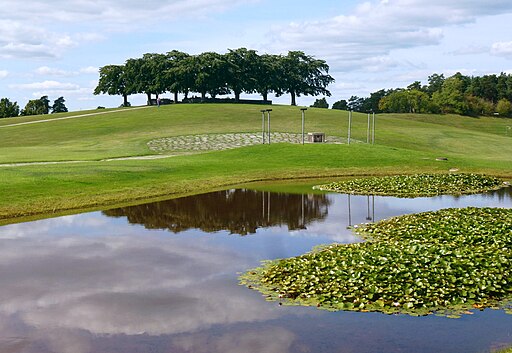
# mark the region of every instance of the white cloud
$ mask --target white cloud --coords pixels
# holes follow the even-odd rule
[[[498,42],[493,44],[491,48],[491,54],[493,55],[500,56],[512,59],[512,41],[508,42]]]
[[[79,72],[85,74],[93,74],[98,75],[99,69],[98,67],[89,66],[80,69]]]
[[[64,83],[56,81],[42,81],[44,82],[39,82],[24,84],[17,84],[9,85],[10,88],[26,90],[65,90],[63,91],[72,90],[76,90],[80,88],[77,84],[69,83]]]
[[[73,75],[73,73],[63,70],[55,68],[51,68],[47,66],[43,66],[41,67],[40,67],[35,70],[36,74],[40,75],[49,76],[69,76]]]
[[[0,70],[0,79],[6,78],[8,76],[9,72],[6,70]]]
[[[378,71],[401,64],[388,58],[395,50],[415,48],[440,44],[445,34],[445,29],[451,26],[472,23],[481,15],[495,15],[512,12],[512,2],[507,1],[481,2],[471,1],[463,2],[451,0],[447,1],[436,0],[432,1],[420,0],[397,0],[391,1],[363,2],[351,14],[332,17],[321,21],[307,21],[300,23],[292,23],[287,26],[274,29],[272,36],[272,41],[268,46],[274,50],[302,50],[326,59],[334,69],[341,71],[350,71],[356,69],[363,69],[367,71]]]

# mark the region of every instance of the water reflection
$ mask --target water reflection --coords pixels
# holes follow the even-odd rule
[[[406,213],[469,205],[512,207],[511,191],[478,196],[402,199],[331,194],[319,195],[293,195],[232,190],[205,195],[107,211],[63,217],[0,227],[0,352],[44,353],[49,352],[83,353],[92,352],[334,352],[391,352],[404,351],[427,352],[484,352],[512,342],[512,316],[499,311],[488,310],[457,320],[436,317],[418,318],[367,313],[331,313],[303,307],[282,307],[264,300],[258,293],[238,285],[237,274],[257,265],[263,260],[299,255],[322,243],[355,241],[347,226]],[[255,235],[235,238],[230,233]]]
[[[199,229],[205,232],[216,232],[222,230],[227,230],[234,234],[245,235],[255,233],[258,228],[280,225],[286,225],[289,230],[305,229],[307,224],[313,221],[325,219],[331,202],[326,195],[301,195],[264,192],[242,189],[233,189],[153,203],[104,211],[105,215],[113,217],[126,217],[131,224],[142,224],[148,229],[167,229],[175,233],[181,232],[189,229]]]

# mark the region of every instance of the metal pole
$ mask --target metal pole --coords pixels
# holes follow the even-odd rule
[[[271,142],[270,131],[271,131],[270,126],[271,126],[270,113],[272,110],[273,109],[267,109],[266,112],[267,110],[268,127],[268,144],[272,143]]]
[[[367,120],[368,120],[367,123],[367,144],[371,143],[370,142],[370,123],[371,125],[370,117],[370,113],[368,113]]]
[[[373,122],[372,126],[373,124],[372,133],[372,144],[376,143],[375,142],[375,112],[373,112]]]
[[[350,144],[351,134],[351,125],[352,115],[352,111],[349,111],[349,115],[348,130],[348,136],[347,140],[348,144]]]
[[[265,144],[265,114],[266,110],[261,110],[262,116],[262,144]]]
[[[301,108],[302,116],[302,142],[303,146],[305,142],[305,110],[306,112],[307,108]]]

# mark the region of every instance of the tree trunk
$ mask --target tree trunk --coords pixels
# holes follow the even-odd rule
[[[268,99],[268,91],[267,93],[266,91],[262,93],[263,99],[265,101],[269,100]]]
[[[238,102],[240,101],[240,96],[241,92],[240,91],[236,91],[234,92],[235,94],[235,102],[239,103]]]
[[[126,107],[128,106],[128,101],[127,94],[123,94],[123,106]]]
[[[291,104],[292,106],[296,106],[296,93],[293,91],[290,92],[291,96]]]
[[[178,103],[178,92],[176,92],[178,91],[174,92],[174,102],[177,103]]]
[[[151,93],[146,93],[147,95],[147,105],[151,105]]]
[[[206,99],[206,92],[201,92],[201,102],[204,102]]]

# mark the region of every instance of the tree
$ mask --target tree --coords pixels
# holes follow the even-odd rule
[[[57,99],[54,102],[51,108],[52,112],[52,114],[57,113],[68,112],[68,110],[66,106],[65,105],[65,100],[62,96]]]
[[[468,110],[466,114],[473,116],[488,115],[486,116],[492,115],[495,111],[495,106],[493,102],[480,97],[475,96],[471,94],[466,94],[465,99],[468,106]]]
[[[365,99],[357,96],[351,96],[348,101],[348,109],[352,111],[362,111],[361,108],[363,104],[364,100]]]
[[[345,100],[342,100],[335,102],[332,107],[332,109],[344,110],[348,110],[348,102]]]
[[[232,50],[230,48],[228,53],[223,56],[228,65],[227,68],[227,85],[228,89],[232,90],[235,95],[235,102],[239,101],[241,92],[252,93],[256,91],[257,85],[257,81],[259,58],[256,51],[243,48]]]
[[[108,66],[101,67],[99,71],[100,77],[99,82],[97,86],[94,91],[94,94],[97,95],[101,93],[112,95],[123,95],[123,106],[129,106],[127,96],[132,93],[128,89],[127,76],[125,72],[125,67],[122,65],[106,65]]]
[[[433,101],[441,110],[444,113],[466,114],[468,111],[468,106],[464,96],[464,83],[461,78],[456,75],[444,80],[441,90],[433,94],[432,99]]]
[[[323,108],[328,109],[329,105],[325,97],[324,98],[318,99],[316,99],[313,105],[310,106],[312,107],[319,108]]]
[[[279,79],[279,56],[268,54],[264,54],[258,57],[258,63],[256,69],[256,76],[257,80],[256,82],[255,91],[261,94],[264,101],[268,101],[268,94],[271,92],[276,92],[277,90]]]
[[[227,87],[226,82],[228,67],[227,63],[221,54],[213,52],[206,52],[196,56],[194,56],[191,63],[194,74],[194,84],[192,88],[195,91],[201,93],[202,100],[204,101],[208,92],[213,99],[218,95],[228,94],[229,90]]]
[[[330,96],[330,94],[326,87],[335,80],[328,73],[329,67],[324,60],[315,59],[311,56],[305,54],[301,51],[290,51],[286,57],[279,57],[279,77],[276,95],[278,96],[288,92],[291,96],[291,105],[296,106],[296,97],[302,95],[315,95],[322,94]]]
[[[440,91],[445,80],[444,74],[437,74],[435,73],[428,77],[428,85],[426,88],[427,93],[431,96],[436,92]]]
[[[512,104],[509,100],[505,99],[500,99],[502,100],[499,100],[496,106],[496,110],[499,115],[504,117],[508,117],[512,116]]]
[[[37,99],[33,100],[29,100],[25,107],[21,112],[21,115],[27,116],[32,115],[39,115],[46,114],[47,108],[44,101],[40,99]]]
[[[188,59],[191,58],[189,54],[175,50],[167,53],[167,57],[169,68],[165,71],[164,76],[167,84],[166,85],[167,89],[174,94],[174,100],[176,104],[178,101],[178,94],[181,92],[187,95],[193,83],[193,77],[189,75],[190,71],[187,68]]]
[[[50,100],[49,102],[48,96],[43,96],[38,100],[40,100],[44,109],[42,114],[49,114],[50,106],[49,107]]]
[[[0,118],[16,117],[18,116],[20,111],[17,102],[12,102],[7,98],[3,98],[1,99],[0,100]]]

